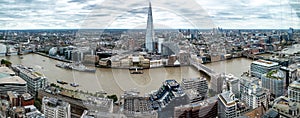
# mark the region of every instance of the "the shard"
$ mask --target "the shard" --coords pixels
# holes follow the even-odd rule
[[[154,50],[153,42],[154,40],[154,35],[153,22],[152,11],[151,2],[149,1],[148,15],[147,24],[146,35],[145,44],[146,50],[150,53],[152,53]]]

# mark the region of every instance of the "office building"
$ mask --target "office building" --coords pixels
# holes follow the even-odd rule
[[[217,117],[218,109],[218,107],[217,96],[215,96],[200,102],[192,103],[184,105],[176,106],[174,109],[174,118],[213,118]]]
[[[20,96],[21,98],[21,106],[25,106],[34,105],[34,97],[28,93],[25,93]]]
[[[224,90],[228,91],[232,91],[235,95],[236,98],[240,98],[240,85],[239,87],[240,83],[240,80],[238,78],[231,74],[227,74],[229,75],[225,75],[225,81],[226,89]]]
[[[44,114],[43,114],[33,105],[26,105],[28,106],[24,106],[25,112],[25,114],[26,118],[46,118]]]
[[[300,80],[298,80],[293,82],[289,85],[288,90],[288,97],[291,101],[300,103]]]
[[[259,84],[259,79],[257,78],[247,78],[243,77],[245,78],[241,78],[240,87],[240,96],[241,94],[240,100],[245,102],[249,107],[251,109],[257,109],[255,108],[262,106],[263,104],[265,108],[266,107],[268,106],[269,96],[269,90],[266,89],[261,87]]]
[[[293,40],[293,37],[294,29],[290,27],[288,30],[288,39],[289,41]]]
[[[123,104],[123,112],[126,116],[131,117],[137,117],[146,116],[153,117],[157,115],[158,114],[153,114],[154,111],[153,110],[149,96],[141,96],[140,97],[139,92],[135,91],[126,91],[121,97]]]
[[[71,111],[70,104],[61,100],[59,100],[55,98],[53,98],[43,97],[42,102],[42,110],[46,118],[71,118]]]
[[[208,88],[208,84],[206,78],[200,77],[202,78],[183,78],[182,81],[181,85],[183,90],[193,89],[197,91],[199,95],[203,97],[203,98],[207,96]]]
[[[21,106],[23,107],[19,106],[13,107],[9,109],[9,112],[7,116],[10,116],[7,118],[47,118],[46,116],[39,111],[37,109],[34,105],[29,105],[27,106]]]
[[[149,2],[148,14],[147,25],[146,33],[145,46],[147,51],[151,53],[155,51],[154,48],[153,44],[154,42],[154,35],[153,20],[152,11],[151,2]]]
[[[27,82],[23,80],[23,79],[18,76],[15,76],[15,74],[12,70],[7,67],[0,67],[0,95],[4,95],[5,94],[9,91],[13,91],[18,93],[21,94],[26,93],[27,91]]]
[[[29,93],[19,94],[17,92],[13,91],[8,91],[7,93],[8,99],[10,103],[11,108],[12,107],[23,106],[34,105],[34,99]]]
[[[162,44],[162,48],[161,52],[162,50],[161,55],[163,56],[178,55],[180,50],[178,44],[173,42],[163,42]]]
[[[166,80],[163,84],[159,89],[159,90],[152,92],[150,96],[150,100],[152,104],[153,109],[160,109],[167,106],[172,100],[173,99],[177,97],[183,97],[181,96],[185,95],[179,83],[176,82],[178,81],[172,80]]]
[[[165,39],[163,38],[158,38],[158,53],[161,54],[162,52],[162,43],[163,43]]]
[[[88,109],[93,110],[100,112],[104,112],[111,113],[113,112],[113,100],[108,98],[104,98],[98,97],[89,96],[86,98],[87,99],[83,101],[84,106]]]
[[[231,91],[227,91],[218,95],[218,117],[221,118],[233,118],[241,116],[241,115],[247,111],[248,111],[248,107],[243,103],[238,100]]]
[[[34,96],[36,96],[39,89],[45,88],[44,87],[46,83],[46,77],[42,74],[32,69],[33,68],[26,67],[22,65],[13,65],[12,67],[13,69],[16,73],[18,75],[27,82],[28,92],[29,93]]]
[[[276,98],[273,103],[272,105],[272,109],[273,109],[279,113],[280,117],[289,118],[299,118],[300,116],[300,103],[296,102],[293,102],[289,100],[289,98],[283,96],[279,96],[281,97]]]
[[[284,89],[288,89],[289,84],[294,80],[297,80],[296,73],[297,75],[297,70],[296,69],[288,68],[284,66],[283,66],[281,67],[280,68],[280,69],[283,73],[285,75],[284,80]]]
[[[278,70],[272,70],[267,73],[262,75],[261,77],[262,85],[263,88],[269,89],[270,93],[275,97],[278,97],[284,95],[284,77],[285,77],[282,71]]]
[[[199,92],[194,89],[187,89],[189,90],[185,90],[185,94],[187,95],[189,102],[190,103],[194,103],[199,101],[204,100],[204,97],[199,94]]]
[[[191,57],[189,52],[182,50],[180,50],[179,55],[179,59],[178,59],[181,65],[189,65],[190,63],[190,61]]]
[[[212,93],[217,94],[221,93],[223,88],[223,81],[225,76],[222,74],[217,74],[219,75],[214,75],[211,77],[211,81],[210,84],[211,82],[211,87]]]
[[[274,62],[263,60],[258,60],[253,62],[252,62],[250,66],[251,75],[258,78],[261,78],[261,75],[266,73],[270,71],[276,69],[274,70],[279,69],[280,65],[276,62]]]

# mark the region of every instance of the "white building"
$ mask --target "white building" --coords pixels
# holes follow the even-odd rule
[[[288,90],[288,97],[291,101],[295,102],[299,102],[300,104],[300,80],[298,80],[293,82],[289,85]]]
[[[263,60],[258,60],[253,62],[252,62],[250,66],[251,74],[253,76],[258,77],[256,78],[261,78],[261,75],[266,73],[272,70],[274,70],[279,69],[280,65],[276,62],[274,62]]]
[[[236,102],[237,100],[232,92],[228,91],[225,92],[218,95],[218,117],[223,118],[234,118],[239,116],[239,115],[236,110],[237,110],[236,105],[237,107],[237,102]]]
[[[268,90],[263,88],[259,85],[259,81],[258,78],[241,78],[240,87],[241,100],[245,102],[250,108],[250,109],[254,109],[263,105],[265,106],[263,107],[267,107],[270,95]]]
[[[59,100],[55,98],[53,98],[43,97],[42,102],[42,110],[46,118],[71,118],[71,108],[69,103]]]
[[[240,98],[240,83],[239,79],[231,74],[227,74],[229,75],[225,75],[225,82],[226,88],[225,90],[229,91],[229,90],[235,94],[235,97]]]
[[[13,69],[16,73],[18,75],[27,82],[28,92],[29,93],[34,96],[37,95],[38,90],[44,88],[44,87],[46,83],[46,77],[42,74],[35,71],[31,68],[26,67],[22,65],[13,65],[12,67]]]
[[[197,91],[202,97],[205,97],[207,94],[208,90],[208,86],[206,78],[202,78],[204,77],[200,78],[183,78],[182,80],[182,84],[181,82],[182,87],[184,90],[193,89]]]

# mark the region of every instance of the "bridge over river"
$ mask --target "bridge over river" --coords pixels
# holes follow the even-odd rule
[[[211,89],[213,94],[217,94],[222,92],[223,82],[223,77],[221,73],[218,73],[207,67],[201,63],[197,62],[193,60],[190,60],[190,65],[194,67],[199,71],[206,73],[210,78],[210,89]]]

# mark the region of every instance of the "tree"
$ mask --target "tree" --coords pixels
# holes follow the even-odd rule
[[[41,100],[39,99],[35,99],[34,104],[35,107],[39,110],[41,110],[42,104],[41,105]]]
[[[7,66],[8,67],[10,67],[12,63],[10,61],[2,59],[1,61],[1,65],[3,65],[3,64]]]
[[[116,95],[108,95],[107,98],[112,99],[113,99],[113,103],[114,102],[118,101],[118,99]]]

